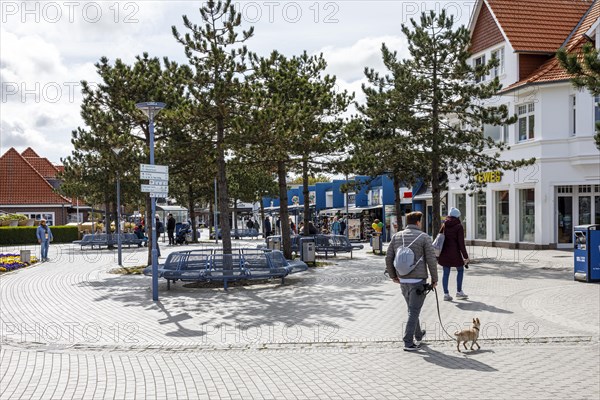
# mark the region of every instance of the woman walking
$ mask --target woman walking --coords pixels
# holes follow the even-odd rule
[[[437,262],[443,267],[443,277],[442,281],[444,293],[444,301],[450,301],[453,299],[450,295],[448,286],[451,269],[456,267],[457,275],[457,288],[456,299],[467,299],[468,297],[462,290],[464,267],[468,263],[469,259],[464,240],[464,229],[459,218],[461,214],[459,210],[455,208],[451,208],[448,216],[440,229],[440,233],[444,233],[445,237],[444,243]]]

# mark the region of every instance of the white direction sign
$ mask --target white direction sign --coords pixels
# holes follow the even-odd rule
[[[167,181],[169,176],[168,174],[152,172],[140,172],[140,179],[154,180],[158,180]]]
[[[152,172],[157,173],[168,174],[168,166],[160,165],[159,165],[140,164],[140,172]]]
[[[166,198],[168,197],[168,193],[166,192],[150,192],[150,197],[159,198]]]
[[[166,186],[150,185],[142,184],[141,187],[141,191],[144,192],[151,192],[149,193],[156,192],[168,192],[168,187]]]
[[[149,179],[149,185],[160,186],[168,187],[168,180],[155,180],[151,179],[150,181]]]

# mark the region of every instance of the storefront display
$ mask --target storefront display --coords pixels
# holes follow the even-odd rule
[[[475,238],[485,240],[487,233],[487,227],[486,214],[487,210],[486,197],[486,193],[475,193],[476,221]]]
[[[523,189],[519,191],[520,206],[519,204],[520,218],[520,241],[525,242],[534,242],[535,238],[535,193],[534,189]]]
[[[495,240],[509,241],[509,192],[504,190],[495,192],[496,208],[496,231]]]
[[[352,218],[348,218],[347,221],[348,236],[349,240],[360,240],[361,238],[361,224],[360,219]]]

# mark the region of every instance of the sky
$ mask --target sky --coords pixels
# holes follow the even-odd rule
[[[148,52],[150,56],[165,57],[183,63],[187,62],[183,49],[172,36],[171,27],[176,26],[181,33],[185,32],[181,17],[186,14],[193,23],[201,23],[199,9],[204,2],[192,1],[0,1],[0,155],[14,146],[19,152],[30,146],[40,155],[57,164],[72,152],[71,132],[84,125],[80,117],[81,81],[98,82],[95,65],[104,55],[112,62],[118,58],[131,64],[137,55]],[[241,13],[243,30],[254,26],[255,34],[247,43],[249,50],[265,56],[275,49],[289,57],[306,51],[310,54],[323,54],[328,63],[327,73],[337,76],[339,89],[354,92],[359,103],[363,100],[361,84],[366,82],[363,71],[366,66],[382,71],[380,44],[384,43],[402,58],[408,57],[407,42],[401,31],[401,24],[410,24],[410,18],[418,19],[422,11],[444,9],[455,17],[457,25],[468,24],[475,1],[378,1],[239,1],[233,3]]]

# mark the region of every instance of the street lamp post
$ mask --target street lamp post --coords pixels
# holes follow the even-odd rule
[[[150,149],[150,164],[154,165],[155,162],[154,157],[154,118],[158,113],[162,109],[167,105],[165,103],[157,102],[146,102],[144,103],[137,103],[136,107],[145,113],[149,120],[149,131],[150,141],[149,145]],[[152,237],[152,249],[151,253],[152,263],[152,293],[153,301],[158,301],[158,254],[157,247],[156,224],[154,220],[152,223],[152,229],[151,233]],[[153,219],[156,212],[156,199],[151,196],[151,210],[150,219]]]
[[[122,267],[122,243],[120,225],[121,219],[120,196],[120,172],[118,167],[117,169],[117,213],[116,228],[118,248],[118,265]],[[118,158],[119,154],[122,152],[123,148],[118,147],[114,146],[112,150]]]

